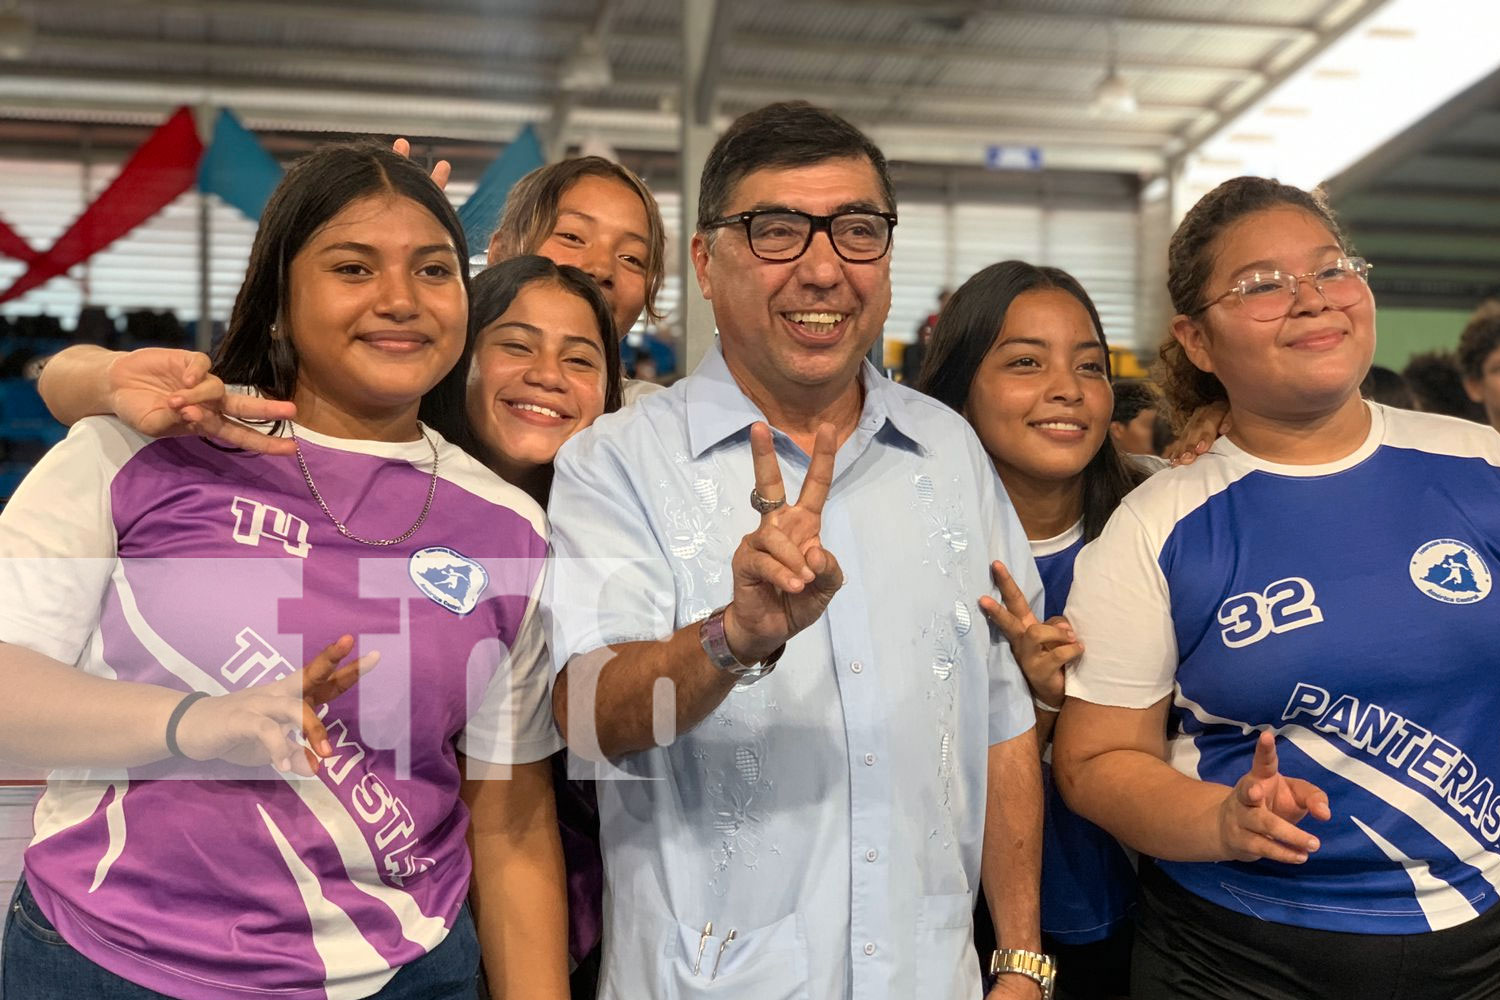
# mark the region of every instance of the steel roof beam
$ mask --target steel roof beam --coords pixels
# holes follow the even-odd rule
[[[990,93],[958,88],[906,87],[891,85],[840,83],[810,80],[766,80],[738,77],[721,81],[721,90],[741,95],[770,100],[813,94],[821,101],[886,101],[896,106],[913,103],[930,103],[983,112],[1007,108],[1016,110],[1059,109],[1077,110],[1092,108],[1093,95],[1052,92],[1020,92],[1013,89],[997,89]],[[1196,104],[1145,102],[1139,106],[1138,113],[1183,117],[1211,113],[1212,108]],[[1118,124],[1106,119],[1107,124]]]
[[[1171,30],[1191,29],[1210,32],[1271,35],[1283,37],[1315,37],[1318,33],[1316,28],[1304,24],[1236,18],[1208,18],[1185,15],[1118,15],[1107,12],[1094,14],[1061,12],[1045,6],[1008,4],[1003,7],[978,7],[973,3],[922,3],[880,2],[876,0],[799,0],[795,4],[784,3],[766,5],[772,7],[782,6],[799,11],[819,8],[850,11],[907,14],[914,18],[951,17],[955,19],[998,21],[1009,19],[1044,20],[1096,27],[1112,22],[1124,29]]]
[[[595,19],[558,19],[550,16],[528,17],[511,14],[464,14],[425,10],[415,17],[411,11],[396,8],[363,6],[344,3],[324,4],[307,0],[45,0],[48,9],[95,10],[115,15],[124,10],[138,10],[144,14],[194,12],[209,16],[228,16],[275,21],[332,21],[346,24],[355,18],[362,27],[377,26],[403,34],[411,32],[414,21],[422,26],[469,34],[477,34],[502,29],[509,31],[526,30],[564,40],[575,39],[592,28]]]
[[[833,42],[741,34],[734,38],[734,48],[762,51],[772,54],[810,55],[826,59],[832,56],[902,59],[909,58],[973,61],[1016,66],[1073,70],[1106,70],[1108,55],[1103,49],[1093,59],[1076,51],[1055,51],[968,47],[933,43]],[[1116,67],[1128,73],[1209,75],[1240,79],[1264,77],[1256,66],[1211,63],[1118,58]],[[640,41],[654,36],[632,33],[619,36],[622,41]]]
[[[1438,223],[1388,222],[1377,213],[1370,213],[1368,222],[1361,222],[1359,216],[1352,214],[1344,218],[1344,225],[1358,240],[1373,239],[1396,239],[1414,237],[1430,237],[1448,239],[1491,238],[1495,232],[1495,224],[1491,222],[1466,222],[1454,221]]]
[[[696,123],[706,125],[712,121],[719,84],[722,76],[724,55],[733,27],[735,19],[732,9],[721,0],[712,0],[712,9],[708,16],[711,24],[706,45],[697,74],[697,82],[693,98],[693,112]]]
[[[1386,199],[1406,201],[1423,200],[1452,203],[1474,207],[1491,207],[1500,206],[1500,192],[1489,192],[1435,185],[1382,183],[1341,193],[1340,199],[1351,199],[1361,203],[1373,199]]]

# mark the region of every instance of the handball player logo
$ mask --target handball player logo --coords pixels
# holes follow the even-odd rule
[[[412,580],[427,597],[439,605],[459,615],[465,615],[473,611],[489,582],[487,572],[480,564],[449,548],[435,546],[419,550],[412,555],[409,564],[409,573]]]
[[[1430,541],[1417,548],[1410,561],[1409,571],[1412,582],[1423,594],[1437,601],[1452,604],[1467,604],[1482,601],[1490,592],[1493,583],[1490,571],[1476,549],[1457,539],[1444,538]]]

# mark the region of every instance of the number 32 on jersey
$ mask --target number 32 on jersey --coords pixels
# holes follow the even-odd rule
[[[1237,648],[1253,644],[1274,633],[1282,633],[1324,621],[1323,614],[1315,602],[1316,596],[1311,582],[1299,576],[1275,581],[1259,593],[1250,592],[1236,595],[1225,600],[1218,611],[1217,620],[1224,628],[1221,633],[1225,646]]]

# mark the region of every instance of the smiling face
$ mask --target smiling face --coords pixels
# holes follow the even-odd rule
[[[515,484],[527,483],[539,468],[552,462],[563,442],[603,413],[606,387],[605,354],[595,314],[585,300],[550,281],[535,281],[522,288],[506,311],[479,333],[469,374],[467,406],[471,426],[493,460],[496,472]]]
[[[868,263],[847,263],[836,254],[826,233],[816,233],[804,255],[791,262],[767,262],[752,255],[742,225],[717,230],[712,242],[701,232],[693,238],[693,257],[700,288],[712,306],[727,364],[754,399],[762,400],[822,400],[857,390],[855,379],[861,360],[882,331],[891,302],[890,254]],[[742,178],[728,199],[726,216],[764,208],[786,208],[821,216],[844,210],[889,211],[874,167],[864,158],[834,158],[807,166],[757,169]]]
[[[971,383],[965,414],[1008,487],[1022,480],[1042,485],[1075,480],[1100,449],[1109,428],[1114,398],[1108,381],[1106,354],[1087,310],[1072,294],[1055,288],[1024,292],[1011,302],[996,340],[984,357]]]
[[[638,320],[646,305],[649,219],[640,195],[619,179],[584,174],[567,187],[558,198],[556,222],[538,245],[527,251],[547,257],[559,265],[573,265],[591,275],[609,303],[617,335],[623,337]],[[498,263],[492,240],[489,264]]]
[[[409,198],[383,193],[354,200],[313,235],[291,261],[283,336],[290,336],[298,358],[298,377],[294,397],[302,423],[339,436],[383,436],[383,428],[414,419],[421,397],[453,367],[464,349],[468,302],[459,271],[461,264],[451,236],[431,213]]]
[[[1314,286],[1301,280],[1290,314],[1282,318],[1262,321],[1249,317],[1236,295],[1226,296],[1194,318],[1179,316],[1174,321],[1173,332],[1196,367],[1214,373],[1223,384],[1233,408],[1249,408],[1276,419],[1298,419],[1325,413],[1358,401],[1358,388],[1372,361],[1375,344],[1374,302],[1367,287],[1352,306],[1332,309]],[[1219,295],[1249,273],[1276,270],[1296,274],[1313,272],[1345,255],[1336,238],[1314,214],[1288,205],[1255,212],[1230,225],[1214,242],[1214,265],[1205,289],[1206,297]]]

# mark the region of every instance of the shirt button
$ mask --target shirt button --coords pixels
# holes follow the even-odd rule
[[[873,766],[876,760],[876,755],[872,753],[866,753],[864,756],[864,761],[867,766]]]
[[[850,665],[850,669],[853,673],[857,674],[861,673],[863,669],[863,665],[861,661],[855,660]]]
[[[878,856],[878,851],[872,848],[867,851],[865,855],[866,862],[873,862],[877,860]]]
[[[872,943],[865,943],[863,950],[865,955],[872,956],[876,953],[876,946]]]

